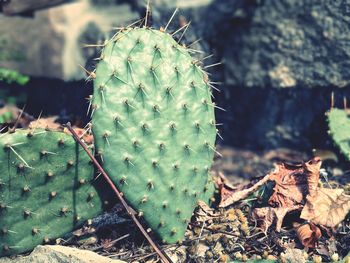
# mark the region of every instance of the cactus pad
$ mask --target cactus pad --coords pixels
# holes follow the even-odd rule
[[[350,160],[350,114],[349,110],[345,110],[337,109],[334,108],[329,111],[327,115],[328,118],[329,132],[334,142],[340,150],[347,160]]]
[[[171,243],[182,240],[190,218],[199,198],[204,197],[203,192],[207,191],[208,172],[210,168],[215,150],[216,126],[211,92],[206,74],[191,56],[186,48],[178,44],[169,33],[147,28],[128,28],[117,34],[105,45],[95,73],[94,92],[91,103],[93,130],[96,146],[102,160],[103,167],[123,193],[128,201],[139,213],[143,214],[150,227],[166,242]]]
[[[93,178],[94,174],[93,166],[89,162],[88,156],[78,148],[74,140],[71,136],[61,132],[52,132],[38,129],[34,131],[18,131],[14,133],[0,134],[0,256],[16,254],[33,249],[36,245],[50,242],[74,229],[102,211],[102,198],[95,188],[99,182]]]

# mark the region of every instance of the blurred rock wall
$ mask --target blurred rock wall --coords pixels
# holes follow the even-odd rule
[[[307,150],[313,147],[323,147],[329,144],[324,114],[330,107],[331,95],[334,91],[336,106],[342,107],[343,95],[350,99],[350,73],[349,69],[350,57],[350,0],[301,0],[221,1],[217,0],[210,5],[202,16],[206,18],[196,24],[203,29],[199,32],[209,45],[209,49],[217,55],[218,59],[223,61],[224,65],[213,73],[215,78],[224,83],[222,93],[218,95],[218,102],[228,111],[218,117],[224,122],[224,138],[234,145],[262,148],[288,147]],[[202,27],[204,20],[207,25]]]
[[[222,132],[226,144],[262,149],[285,147],[310,151],[312,147],[328,147],[330,142],[327,135],[327,127],[324,114],[331,106],[331,96],[334,92],[336,106],[343,107],[343,96],[350,98],[350,73],[349,69],[350,57],[350,0],[239,0],[225,1],[215,0],[198,6],[195,1],[190,1],[193,5],[188,4],[182,11],[187,20],[192,21],[188,40],[202,39],[201,44],[198,48],[215,55],[213,59],[204,61],[208,64],[222,61],[223,65],[209,69],[212,80],[222,82],[221,92],[215,94],[217,103],[227,111],[224,112],[217,111],[217,118],[223,123]],[[168,11],[171,1],[167,5],[161,4],[154,6],[156,24],[163,24],[170,15]]]
[[[209,54],[213,53],[214,57],[204,61],[206,65],[220,61],[224,64],[209,69],[213,81],[222,82],[221,93],[215,92],[217,102],[226,112],[217,111],[217,119],[224,124],[221,131],[226,144],[261,149],[284,147],[306,150],[316,147],[327,147],[329,143],[324,115],[330,107],[331,93],[335,94],[336,106],[342,107],[342,97],[347,96],[350,100],[350,0],[345,0],[188,0],[152,0],[152,25],[156,27],[165,26],[176,6],[182,8],[171,25],[172,30],[191,20],[191,26],[184,39],[187,44],[201,38],[201,43],[192,46]],[[0,27],[0,43],[6,43],[19,60],[26,59],[27,63],[12,64],[8,60],[5,65],[18,66],[21,71],[36,76],[43,76],[64,79],[78,79],[84,77],[77,66],[93,56],[94,51],[79,49],[80,43],[93,42],[103,39],[111,24],[119,25],[143,16],[145,11],[145,0],[81,0],[74,4],[69,4],[36,13],[34,19],[26,18],[0,17],[0,24],[10,25],[5,28]],[[59,82],[61,87],[56,87],[55,91],[68,90],[63,82]],[[36,96],[32,95],[32,104],[41,105]],[[40,93],[44,87],[35,87],[35,92]],[[0,66],[4,64],[2,57],[0,51]],[[79,84],[74,82],[77,94]],[[33,23],[23,25],[24,20]],[[38,32],[30,29],[43,28]],[[9,42],[7,35],[14,39]],[[76,96],[70,92],[69,97]],[[22,43],[16,45],[10,43]]]
[[[0,67],[4,67],[18,70],[22,73],[37,77],[44,77],[55,78],[65,80],[79,80],[83,79],[85,75],[78,65],[85,65],[87,59],[91,58],[94,50],[82,48],[84,44],[94,44],[102,41],[107,38],[113,27],[118,26],[125,25],[139,17],[136,13],[131,11],[130,6],[126,4],[118,5],[95,5],[88,0],[78,0],[74,2],[35,12],[32,16],[10,16],[0,15]]]

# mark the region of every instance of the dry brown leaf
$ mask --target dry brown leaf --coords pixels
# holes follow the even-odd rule
[[[316,157],[305,163],[297,165],[280,164],[276,165],[275,169],[270,175],[269,179],[275,181],[276,184],[273,190],[273,193],[268,202],[271,206],[276,207],[289,207],[304,204],[306,195],[310,192],[314,193],[315,185],[317,190],[317,185],[319,177],[319,172],[321,164],[321,161],[319,157]]]
[[[221,201],[219,205],[221,207],[226,207],[234,203],[246,198],[251,194],[256,191],[267,182],[271,180],[276,183],[273,193],[269,200],[269,204],[273,207],[289,207],[298,206],[304,204],[306,195],[311,191],[312,192],[315,188],[315,182],[318,182],[321,163],[320,157],[316,157],[305,163],[296,165],[291,165],[282,163],[275,165],[275,169],[251,187],[239,191],[227,186],[224,182],[219,185],[221,196]],[[311,186],[307,185],[310,183]]]
[[[237,190],[232,186],[224,175],[223,173],[219,172],[217,180],[217,184],[220,192],[220,207],[222,203],[226,203],[224,202],[231,197]]]
[[[307,162],[303,164],[304,170],[305,170],[305,174],[307,177],[307,188],[309,196],[313,197],[314,196],[317,194],[318,185],[320,174],[320,168],[322,163],[320,158],[318,157],[314,157],[314,158]]]
[[[215,210],[211,208],[204,202],[200,200],[199,199],[197,209],[196,209],[194,214],[197,220],[195,221],[198,222],[204,222],[211,218],[216,217],[220,214],[216,212],[215,211]]]
[[[235,190],[225,184],[219,184],[220,193],[221,199],[219,206],[220,207],[226,207],[234,203],[246,198],[254,192],[256,191],[269,180],[269,175],[264,176],[262,179],[252,186],[248,188],[241,190]]]
[[[258,225],[262,228],[265,233],[271,225],[275,222],[276,222],[276,232],[280,232],[282,226],[283,220],[287,213],[295,210],[300,209],[300,206],[293,206],[291,207],[279,207],[275,208],[271,207],[255,208],[253,211],[252,217],[257,221]]]
[[[335,189],[319,188],[317,192],[314,196],[307,196],[307,200],[301,214],[301,218],[313,222],[314,224],[321,225],[328,227],[334,227],[344,220],[346,216],[350,211],[350,196],[345,194],[343,189]]]
[[[295,228],[297,235],[300,241],[303,245],[305,247],[311,248],[315,248],[317,242],[321,237],[322,236],[321,231],[317,226],[312,223],[307,223],[305,224],[304,224]]]

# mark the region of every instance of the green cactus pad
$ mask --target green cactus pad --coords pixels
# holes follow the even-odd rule
[[[208,191],[206,185],[215,149],[216,132],[214,110],[207,76],[185,48],[177,43],[170,34],[149,28],[129,28],[119,33],[106,44],[101,55],[101,60],[98,64],[94,84],[94,93],[91,101],[93,130],[96,146],[104,168],[132,206],[143,214],[150,227],[157,233],[164,242],[171,243],[182,240],[190,218],[199,198],[204,198],[203,191]]]
[[[0,256],[16,254],[31,250],[37,245],[52,241],[71,231],[102,211],[104,197],[100,196],[95,189],[100,182],[94,179],[94,170],[86,153],[81,150],[70,135],[60,132],[51,132],[39,129],[34,131],[18,131],[14,133],[0,134]]]
[[[332,108],[327,114],[328,123],[329,127],[329,132],[334,142],[340,150],[347,160],[350,160],[350,114],[348,110],[344,110]]]

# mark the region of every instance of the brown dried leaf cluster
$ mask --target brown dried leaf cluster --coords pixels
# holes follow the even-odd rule
[[[295,228],[298,236],[303,245],[307,247],[314,247],[321,236],[320,228],[317,225],[324,227],[334,227],[343,221],[350,210],[350,195],[345,195],[343,189],[334,189],[322,188],[318,186],[319,182],[321,162],[321,158],[315,157],[307,162],[295,165],[281,164],[276,165],[274,171],[270,173],[254,185],[246,189],[239,191],[227,191],[226,187],[221,187],[222,198],[220,206],[225,207],[230,205],[247,197],[268,181],[273,181],[275,184],[273,192],[268,201],[268,207],[255,208],[252,213],[252,217],[256,220],[261,228],[266,231],[271,225],[276,224],[276,232],[281,230],[283,221],[290,211],[301,211],[300,219],[306,220],[304,224]]]

